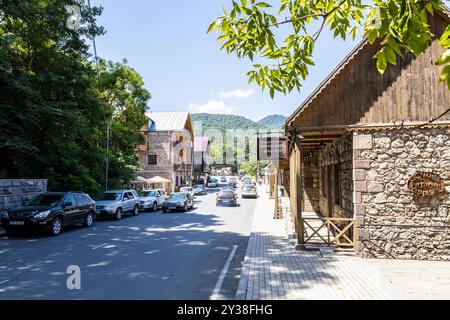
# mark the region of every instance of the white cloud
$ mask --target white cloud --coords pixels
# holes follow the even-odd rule
[[[224,101],[220,100],[210,100],[204,104],[192,103],[189,104],[189,111],[193,112],[194,113],[203,113],[224,114],[231,114],[233,113],[235,109],[231,106],[227,105]]]
[[[240,89],[229,91],[223,91],[219,92],[219,96],[221,99],[232,98],[244,98],[252,96],[255,92],[255,89],[253,88],[249,88],[251,89],[245,90]]]

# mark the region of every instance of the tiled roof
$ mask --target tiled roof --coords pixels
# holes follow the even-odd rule
[[[149,131],[182,131],[185,127],[187,121],[189,117],[189,112],[149,112],[145,115],[152,121],[149,121]]]

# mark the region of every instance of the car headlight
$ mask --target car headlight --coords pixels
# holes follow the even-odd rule
[[[34,218],[37,219],[43,219],[47,218],[47,217],[50,213],[50,211],[43,211],[45,212],[41,212],[34,215]]]
[[[9,215],[8,212],[1,212],[0,217],[4,219],[9,219]]]
[[[184,202],[181,201],[176,204],[180,205],[184,205]]]

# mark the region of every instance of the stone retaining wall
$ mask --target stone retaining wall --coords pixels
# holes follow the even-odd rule
[[[40,193],[47,191],[47,179],[0,179],[0,210],[10,209],[21,205],[22,201],[29,199],[33,196]]]

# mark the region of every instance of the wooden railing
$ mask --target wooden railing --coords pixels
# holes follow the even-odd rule
[[[351,218],[323,218],[309,217],[307,218],[302,218],[301,220],[303,232],[303,244],[320,244],[335,245],[341,247],[355,247],[356,241],[356,220]]]

